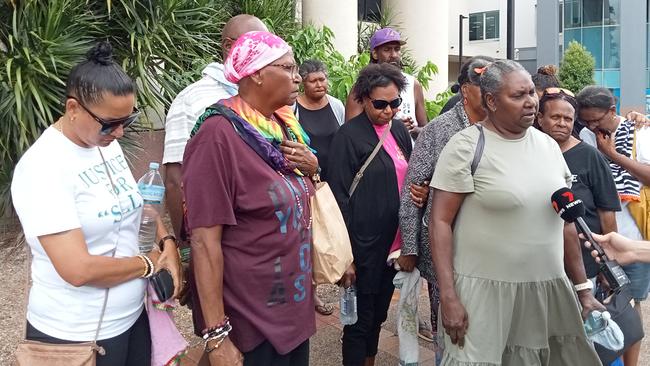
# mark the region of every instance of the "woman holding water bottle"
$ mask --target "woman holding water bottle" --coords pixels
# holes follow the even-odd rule
[[[137,120],[140,112],[134,107],[136,85],[113,60],[110,43],[99,43],[88,52],[87,59],[72,68],[66,84],[65,114],[47,129],[24,155],[16,166],[11,187],[13,202],[33,257],[31,272],[33,283],[28,300],[26,339],[48,343],[65,344],[95,341],[106,351],[97,357],[97,365],[149,365],[151,361],[151,339],[147,316],[144,310],[145,279],[161,268],[169,269],[174,279],[176,296],[180,284],[177,249],[173,240],[165,240],[162,253],[156,249],[139,255],[138,238],[143,201],[117,139],[123,136],[126,127]],[[163,226],[159,225],[158,236],[166,236]]]

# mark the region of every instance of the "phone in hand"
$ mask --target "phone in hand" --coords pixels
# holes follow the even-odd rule
[[[174,286],[173,279],[169,270],[163,268],[152,276],[150,279],[159,301],[163,302],[169,299],[173,295],[174,291]]]

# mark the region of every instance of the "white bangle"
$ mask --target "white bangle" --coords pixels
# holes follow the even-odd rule
[[[574,288],[576,292],[586,290],[592,290],[594,287],[593,282],[589,280],[588,280],[585,282],[580,284],[574,285]]]

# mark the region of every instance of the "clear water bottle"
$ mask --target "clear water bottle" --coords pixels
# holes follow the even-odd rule
[[[608,322],[611,318],[611,314],[607,311],[602,312],[595,310],[590,313],[588,317],[585,321],[584,326],[585,331],[588,337],[592,337],[594,335],[599,333],[607,328]]]
[[[356,323],[358,318],[357,315],[357,302],[356,291],[354,286],[347,287],[349,288],[340,287],[340,320],[342,325],[351,325]]]
[[[155,243],[157,223],[156,221],[162,210],[162,205],[165,188],[162,178],[158,170],[160,165],[156,162],[149,163],[149,170],[138,182],[138,188],[143,199],[143,210],[138,238],[139,252],[144,253],[151,251]]]

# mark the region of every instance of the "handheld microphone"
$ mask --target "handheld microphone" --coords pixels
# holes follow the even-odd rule
[[[592,247],[597,251],[600,262],[600,270],[605,276],[613,291],[617,291],[622,287],[630,283],[630,281],[620,265],[614,260],[609,260],[601,246],[595,241],[591,232],[584,220],[585,210],[584,204],[580,199],[576,199],[573,192],[568,188],[562,188],[553,193],[551,200],[553,207],[563,220],[570,223],[575,223],[578,230],[588,240]]]

